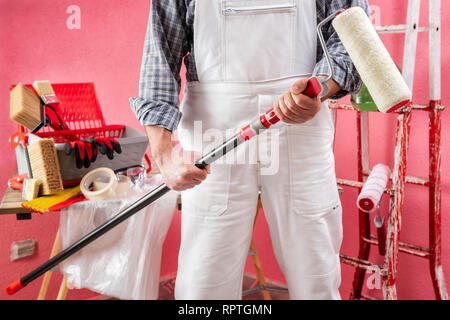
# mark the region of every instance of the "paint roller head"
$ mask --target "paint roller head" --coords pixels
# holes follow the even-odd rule
[[[369,18],[363,9],[359,7],[354,7],[340,11],[332,22],[333,26],[347,51],[362,79],[378,108],[382,113],[392,112],[410,102],[412,94],[401,74],[378,35]]]

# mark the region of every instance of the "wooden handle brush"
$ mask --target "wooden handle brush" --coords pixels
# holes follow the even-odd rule
[[[44,124],[43,106],[39,97],[31,89],[20,83],[11,90],[10,95],[10,119],[35,132],[41,128]]]
[[[61,115],[61,110],[59,106],[60,102],[54,91],[52,86],[49,81],[36,81],[33,83],[33,87],[36,91],[40,97],[45,106],[49,108],[53,111],[56,116],[59,123],[58,124],[54,123],[57,121],[52,121],[52,127],[56,130],[69,130],[68,126],[62,118]]]

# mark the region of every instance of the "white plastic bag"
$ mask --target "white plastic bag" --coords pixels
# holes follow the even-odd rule
[[[125,300],[153,300],[158,299],[161,256],[163,243],[170,225],[176,206],[177,192],[171,191],[158,200],[127,219],[64,261],[61,269],[71,287],[80,288],[86,288],[105,295]],[[110,219],[144,195],[161,184],[161,178],[159,175],[147,180],[136,189],[132,196],[124,199],[97,201],[87,201],[75,204],[61,211],[60,220],[60,231],[62,248],[64,249]]]

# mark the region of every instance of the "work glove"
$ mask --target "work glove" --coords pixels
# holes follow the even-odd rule
[[[115,151],[118,155],[122,152],[121,147],[119,142],[113,138],[95,138],[95,144],[97,148],[99,153],[106,155],[111,161],[114,157],[114,153]]]
[[[65,143],[65,148],[64,150],[66,155],[69,155],[75,152],[76,167],[81,170],[82,167],[89,168],[92,162],[96,160],[97,153],[96,148],[93,143],[86,140],[78,140],[76,141],[72,141]]]

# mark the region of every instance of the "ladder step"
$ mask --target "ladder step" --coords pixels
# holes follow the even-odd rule
[[[364,183],[359,181],[355,181],[346,179],[337,178],[337,183],[340,185],[357,188],[362,188],[364,185]],[[394,190],[391,188],[386,188],[384,192],[385,193],[391,195],[393,195]]]
[[[401,25],[393,25],[379,26],[375,26],[375,30],[380,34],[389,34],[402,33],[406,33],[407,29],[407,25],[403,24]],[[427,27],[419,27],[417,32],[429,32],[431,28]]]
[[[430,186],[430,182],[429,179],[413,176],[406,176],[405,181],[406,179],[406,183],[420,185],[428,187]]]
[[[405,180],[406,183],[420,185],[428,187],[430,186],[430,182],[429,179],[421,177],[415,176],[407,176],[406,175]],[[370,171],[365,171],[362,173],[366,176],[368,176],[370,175]]]
[[[365,260],[360,259],[342,254],[340,254],[340,261],[345,264],[360,268],[360,269],[371,270],[379,270],[382,276],[386,275],[387,273],[387,269],[382,266],[378,264]]]
[[[332,109],[339,110],[356,111],[360,111],[352,105],[350,104],[341,104],[334,100],[330,100],[329,103],[329,108]],[[411,109],[419,111],[430,111],[430,107],[429,105],[417,104],[411,104]],[[401,109],[394,112],[392,113],[399,113],[402,111],[402,107]],[[442,106],[440,106],[440,110],[442,110],[445,108]],[[368,111],[371,112],[380,112],[378,111]]]
[[[427,187],[430,187],[430,182],[428,179],[420,177],[414,176],[406,176],[405,181],[406,183],[411,184],[419,185]],[[347,179],[337,178],[337,183],[340,185],[356,188],[363,188],[364,184],[364,182],[351,180]],[[385,193],[391,195],[393,195],[395,190],[392,188],[386,188],[384,192]],[[367,177],[369,174],[365,172],[366,173],[364,173]]]
[[[360,298],[363,298],[367,300],[379,300],[381,299],[376,298],[375,297],[363,294],[359,295],[362,297]]]
[[[424,258],[429,259],[430,257],[430,252],[428,248],[421,247],[416,245],[403,242],[399,242],[399,251],[405,253]],[[370,239],[363,237],[364,242],[368,243],[372,245],[378,246],[378,240],[376,236],[374,235],[370,235]]]

